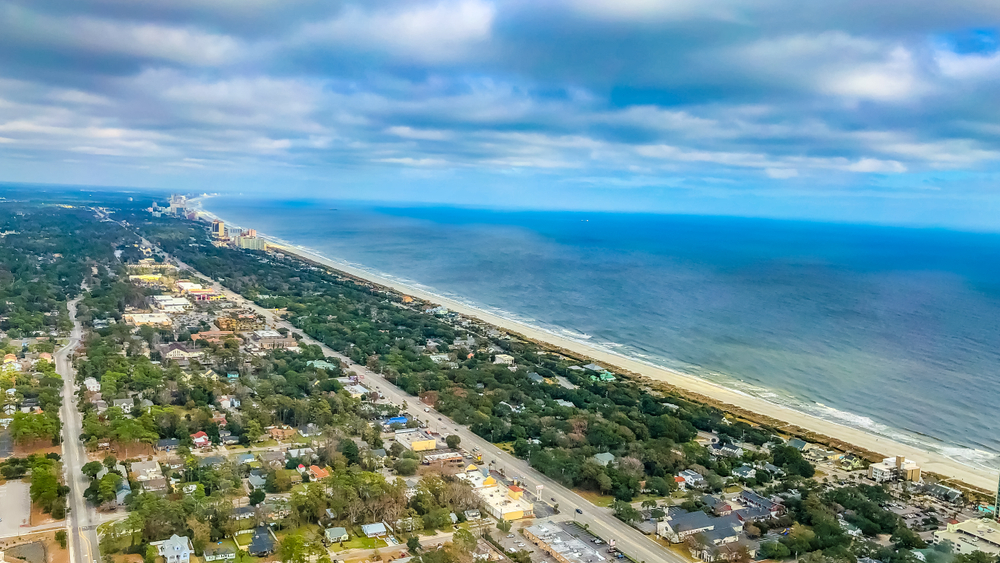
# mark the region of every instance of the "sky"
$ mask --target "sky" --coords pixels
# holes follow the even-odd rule
[[[632,210],[799,218],[1000,230],[1000,158],[1000,3],[993,0],[912,1],[660,0],[426,0],[343,2],[327,0],[173,0],[167,3],[126,0],[0,0],[0,181],[157,188],[193,192],[227,192],[279,197],[321,197],[515,208]]]

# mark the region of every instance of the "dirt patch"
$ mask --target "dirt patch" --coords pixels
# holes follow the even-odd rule
[[[106,563],[143,563],[143,557],[139,554],[122,554],[114,554],[102,555],[102,560]]]
[[[25,457],[31,454],[35,454],[44,455],[50,453],[56,453],[61,455],[62,451],[61,445],[53,446],[49,440],[35,441],[34,443],[14,446],[14,455],[18,457]]]
[[[44,513],[41,507],[37,503],[32,503],[29,520],[29,526],[38,526],[62,521],[53,518],[51,514]]]
[[[9,560],[20,560],[29,563],[47,563],[46,550],[43,541],[34,541],[34,542],[23,544],[10,548],[5,551],[5,558]]]

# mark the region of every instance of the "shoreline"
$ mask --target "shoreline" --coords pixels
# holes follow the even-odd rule
[[[681,393],[746,419],[762,418],[775,425],[792,427],[805,433],[816,434],[838,444],[838,449],[854,447],[862,453],[878,453],[883,457],[903,455],[919,464],[922,470],[991,493],[997,490],[997,477],[995,472],[967,465],[943,455],[806,413],[703,379],[561,336],[550,331],[506,318],[486,310],[406,284],[324,256],[286,241],[258,235],[283,252],[429,303],[444,306],[449,310],[499,328],[523,338],[585,358],[629,374],[640,383],[654,386],[659,383],[675,388]],[[210,218],[222,218],[202,208],[201,213]]]

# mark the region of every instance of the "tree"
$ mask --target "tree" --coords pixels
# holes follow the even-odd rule
[[[788,558],[791,554],[790,549],[781,543],[771,541],[773,542],[765,542],[761,545],[760,552],[761,556],[765,558],[778,560]]]
[[[411,554],[415,554],[421,549],[421,545],[418,538],[415,536],[410,536],[407,540],[406,544],[411,553]]]
[[[96,461],[92,461],[87,463],[82,466],[81,471],[92,479],[95,479],[97,475],[103,468],[101,462]]]
[[[249,504],[252,506],[256,506],[263,502],[266,496],[265,490],[259,488],[252,491],[249,496]]]
[[[65,530],[60,530],[55,533],[55,538],[58,543],[62,549],[66,549],[67,545],[67,534]]]
[[[452,434],[445,437],[446,444],[449,449],[457,449],[461,442],[461,438],[457,435]]]
[[[504,533],[509,533],[512,525],[512,521],[502,519],[497,522],[497,528]]]
[[[359,448],[353,440],[345,439],[340,443],[340,451],[351,465],[358,465],[361,461]]]
[[[635,522],[641,519],[641,514],[630,503],[619,500],[615,500],[612,504],[612,508],[616,517],[628,524]]]
[[[395,465],[396,472],[400,475],[407,476],[415,474],[418,464],[416,460],[406,458],[398,461]]]

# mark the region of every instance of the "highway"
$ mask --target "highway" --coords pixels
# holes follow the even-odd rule
[[[89,485],[88,479],[80,469],[87,459],[83,443],[79,439],[82,429],[81,415],[76,406],[75,383],[75,371],[72,366],[69,355],[82,338],[82,328],[76,317],[77,298],[68,303],[69,315],[75,324],[68,343],[55,354],[56,370],[64,382],[62,397],[61,417],[63,424],[63,463],[66,484],[70,487],[68,502],[69,511],[66,520],[70,558],[70,563],[100,563],[100,556],[96,525],[102,520],[97,517],[95,508],[87,505],[82,493]]]
[[[539,501],[558,504],[561,516],[587,525],[588,530],[606,541],[613,540],[620,550],[637,561],[647,563],[662,561],[673,563],[688,563],[688,561],[615,517],[610,509],[595,506],[577,493],[538,472],[525,461],[505,452],[432,408],[426,407],[415,397],[411,396],[362,365],[356,364],[340,353],[309,337],[286,321],[274,315],[272,311],[259,306],[222,286],[213,280],[212,287],[234,301],[263,315],[271,326],[285,328],[303,335],[302,343],[320,346],[325,355],[338,358],[363,379],[366,386],[378,391],[391,402],[401,405],[405,401],[410,409],[425,419],[428,428],[444,435],[455,434],[461,437],[462,447],[470,451],[477,446],[483,454],[484,463],[494,462],[492,468],[509,477],[518,476],[524,480],[526,492],[533,495],[538,484],[543,486]],[[198,271],[175,258],[178,267]],[[203,278],[212,279],[203,274]]]

